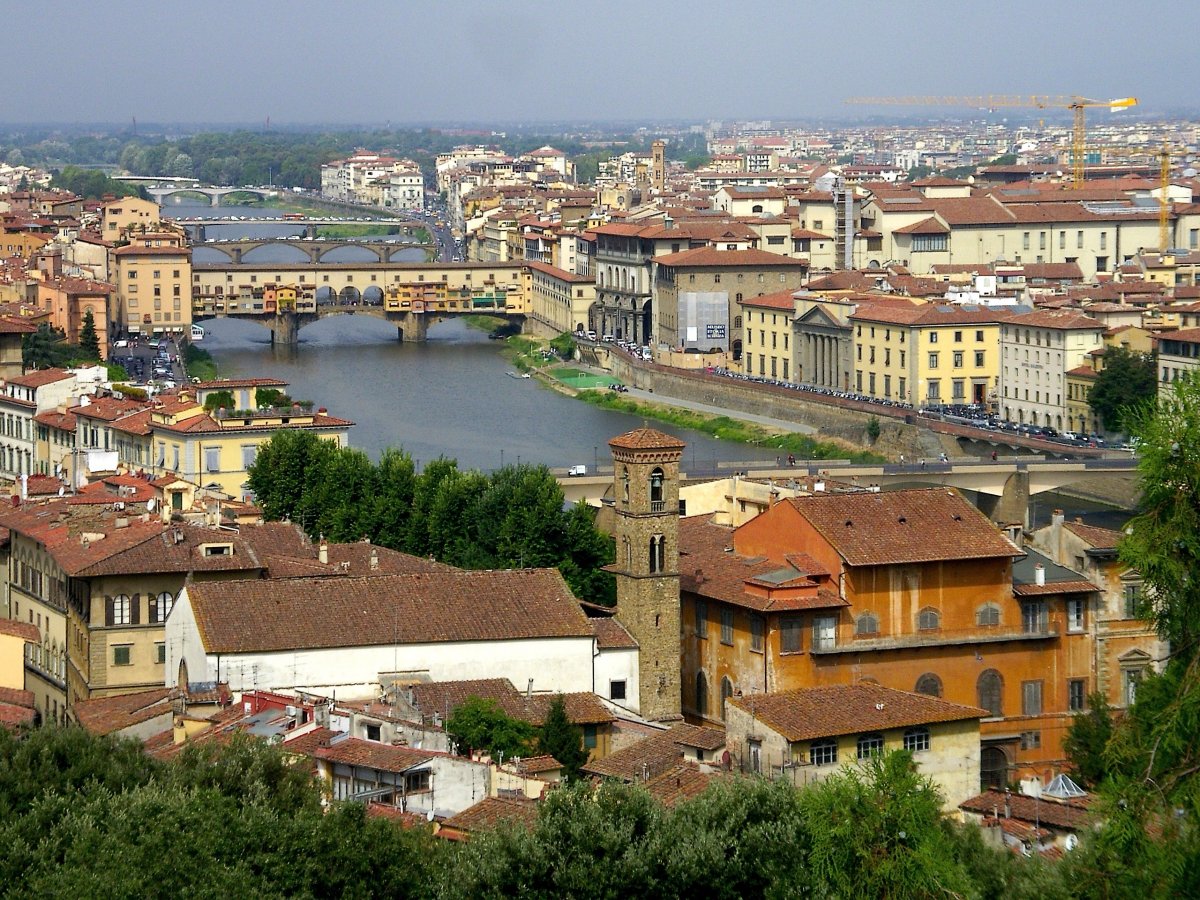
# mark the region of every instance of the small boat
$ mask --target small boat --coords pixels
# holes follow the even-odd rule
[[[524,372],[521,377],[527,379],[531,378],[531,374],[527,372]]]

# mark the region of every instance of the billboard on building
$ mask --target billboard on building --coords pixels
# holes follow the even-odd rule
[[[727,292],[682,292],[679,296],[679,331],[683,349],[713,350],[726,351],[730,347],[729,324],[729,296]]]

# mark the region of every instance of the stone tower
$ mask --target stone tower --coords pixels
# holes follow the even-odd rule
[[[679,560],[679,469],[685,444],[677,438],[649,428],[639,428],[609,441],[614,463],[616,561],[611,568],[617,580],[617,617],[639,644],[639,695],[641,715],[650,720],[669,720],[681,718],[681,630]]]
[[[660,139],[652,142],[651,149],[652,158],[651,169],[651,185],[654,190],[661,193],[665,188],[665,142]]]

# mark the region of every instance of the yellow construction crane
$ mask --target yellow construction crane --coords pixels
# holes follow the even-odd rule
[[[1074,95],[983,95],[979,96],[919,96],[897,97],[860,97],[847,99],[847,103],[863,105],[898,105],[957,106],[991,110],[999,108],[1071,109],[1074,116],[1072,164],[1072,179],[1074,187],[1081,187],[1084,179],[1084,165],[1086,149],[1086,133],[1085,110],[1091,108],[1123,109],[1136,106],[1139,102],[1134,96],[1109,100],[1096,100]]]

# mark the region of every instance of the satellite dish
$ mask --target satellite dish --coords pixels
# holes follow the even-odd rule
[[[156,498],[153,497],[147,500],[147,511],[152,514],[155,510],[156,504]]]
[[[1079,840],[1077,835],[1073,834],[1069,834],[1065,839],[1064,844],[1065,849],[1068,851],[1074,850],[1078,846]]]

